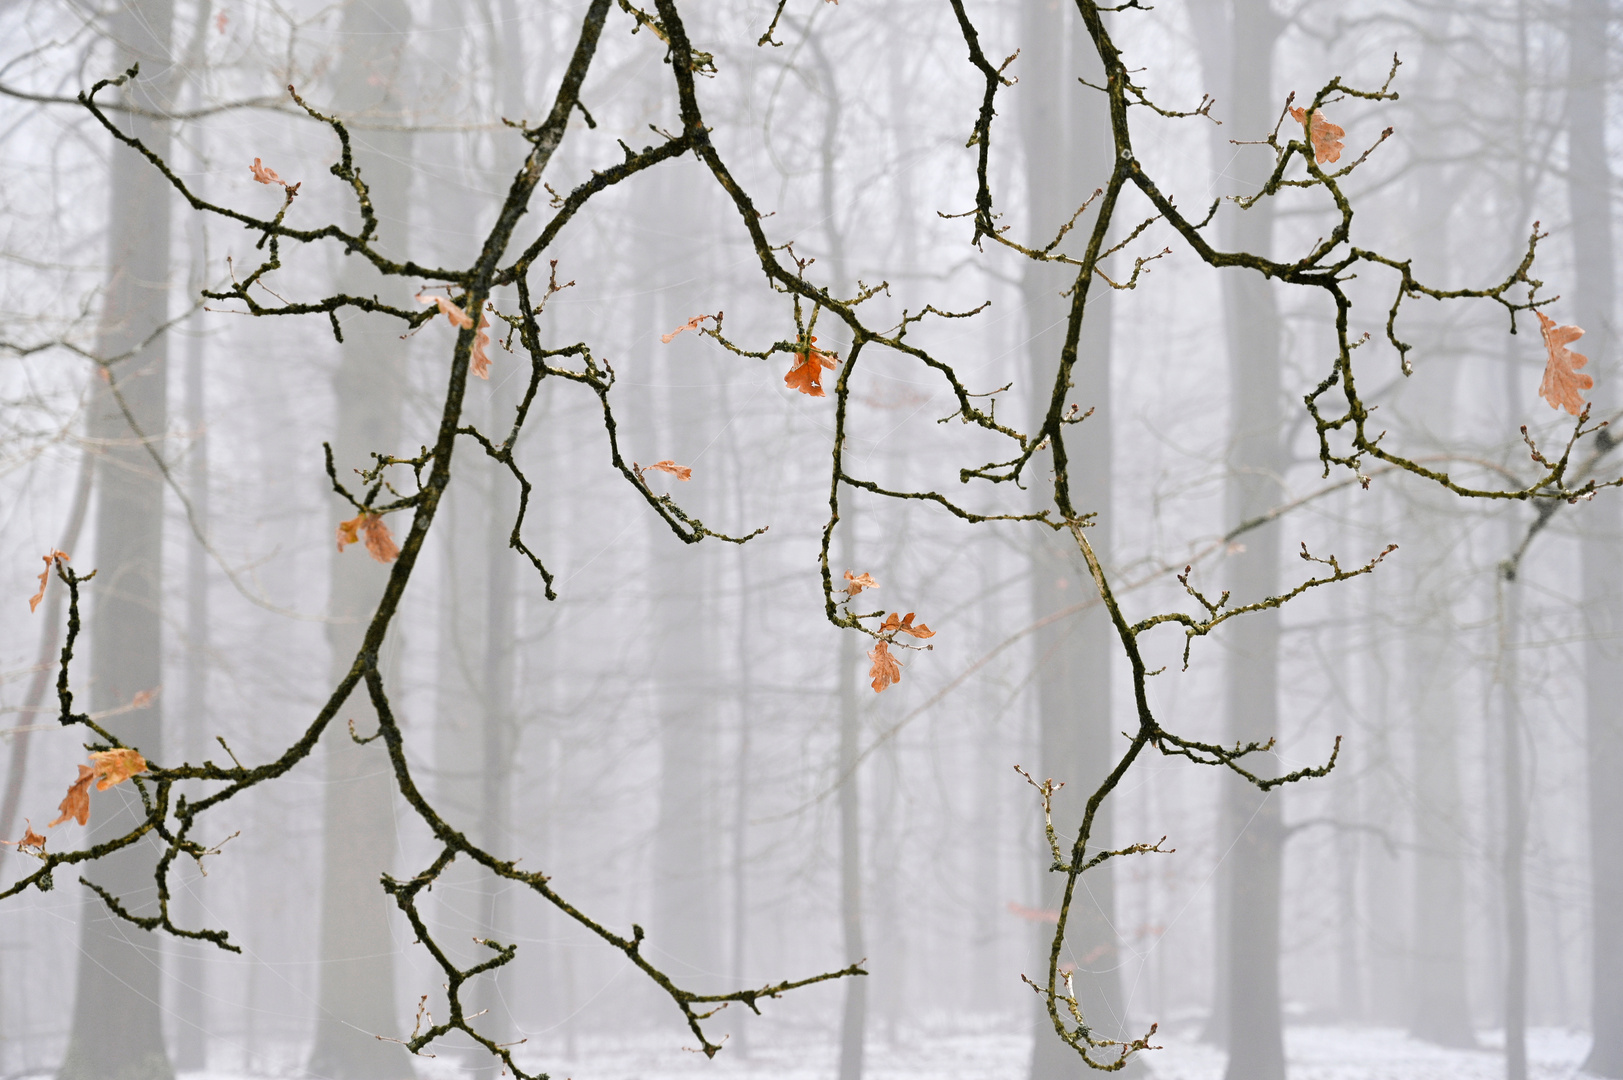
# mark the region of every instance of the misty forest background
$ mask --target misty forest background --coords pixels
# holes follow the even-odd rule
[[[555,1075],[1078,1076],[1020,975],[1042,971],[1054,906],[1039,798],[1012,767],[1066,782],[1055,810],[1067,822],[1133,711],[1124,663],[1078,556],[1013,523],[971,527],[920,502],[853,498],[832,569],[872,573],[887,609],[917,612],[937,633],[882,696],[868,689],[864,643],[826,622],[817,580],[832,405],[786,389],[782,369],[673,328],[720,309],[734,341],[782,338],[784,317],[729,206],[699,165],[683,157],[606,193],[562,235],[542,332],[548,345],[587,339],[614,367],[625,456],[692,467],[691,482],[649,473],[717,530],[771,529],[743,546],[679,543],[608,464],[596,399],[544,381],[518,455],[534,484],[525,536],[557,575],[558,600],[507,542],[517,495],[511,478],[468,454],[383,658],[416,770],[450,818],[622,931],[639,922],[655,961],[702,990],[754,985],[865,961],[870,973],[721,1014],[726,1049],[707,1064],[667,1002],[616,954],[531,896],[453,866],[424,905],[447,942],[485,935],[519,945],[518,960],[475,990],[491,1029]],[[1176,631],[1155,642],[1154,706],[1201,739],[1277,734],[1272,772],[1317,765],[1344,736],[1330,776],[1237,801],[1233,777],[1174,757],[1143,760],[1111,800],[1105,838],[1177,848],[1091,871],[1067,954],[1094,1027],[1112,1036],[1162,1025],[1139,1075],[1218,1077],[1233,1047],[1285,1044],[1292,1076],[1623,1076],[1623,568],[1617,493],[1556,510],[1463,500],[1371,462],[1369,484],[1322,470],[1301,402],[1333,354],[1329,306],[1280,291],[1246,299],[1155,223],[1113,267],[1170,246],[1131,290],[1091,304],[1075,400],[1090,408],[1074,480],[1131,612],[1187,604],[1174,572],[1219,591],[1255,551],[1309,548],[1357,565],[1396,542],[1381,568],[1196,642],[1186,672]],[[325,319],[252,319],[197,295],[257,261],[253,235],[193,213],[72,99],[139,58],[137,126],[206,197],[269,216],[282,196],[250,175],[255,157],[295,184],[304,221],[348,220],[332,133],[293,108],[283,87],[347,118],[390,245],[434,263],[468,261],[525,150],[505,119],[542,116],[573,44],[582,4],[436,0],[0,0],[0,754],[8,763],[5,839],[44,825],[83,756],[83,737],[54,723],[62,587],[28,613],[42,554],[62,547],[81,573],[130,556],[87,586],[81,693],[139,733],[148,758],[266,757],[304,726],[354,652],[338,520],[320,444],[332,441],[342,471],[432,440],[451,332],[438,320],[412,335],[351,312],[340,346]],[[1112,31],[1157,102],[1184,109],[1211,93],[1215,120],[1134,116],[1137,153],[1189,210],[1258,183],[1254,141],[1333,76],[1378,86],[1398,53],[1397,101],[1327,106],[1353,153],[1396,131],[1346,183],[1359,208],[1360,239],[1449,288],[1502,279],[1539,220],[1550,314],[1584,327],[1598,416],[1623,406],[1614,323],[1618,4],[1578,0],[1169,0],[1109,15]],[[187,921],[230,928],[242,956],[130,930],[67,874],[0,907],[0,1076],[74,1074],[75,1044],[139,1030],[141,1071],[377,1079],[493,1072],[488,1058],[453,1040],[414,1064],[397,1042],[443,982],[376,883],[431,858],[427,832],[395,811],[383,749],[333,729],[310,763],[209,818],[207,877],[187,868],[175,903]],[[945,1],[791,2],[766,47],[767,0],[713,0],[685,13],[718,73],[700,87],[715,141],[812,276],[842,290],[888,281],[887,306],[985,311],[917,329],[1011,417],[1032,413],[1064,323],[1066,277],[971,237],[975,153],[964,146],[983,92]],[[1572,422],[1536,395],[1545,355],[1530,317],[1514,337],[1493,304],[1410,302],[1411,378],[1383,337],[1390,287],[1372,280],[1354,317],[1362,386],[1389,444],[1434,467],[1519,477],[1530,470],[1519,427],[1559,444]],[[1068,3],[982,0],[968,5],[994,58],[1015,52],[990,169],[1010,235],[1051,234],[1101,181],[1109,152],[1089,46]],[[955,485],[964,430],[938,380],[880,356],[852,389],[855,465],[889,487]],[[663,43],[617,8],[552,184],[564,191],[677,121]],[[1301,251],[1328,228],[1324,200],[1288,199],[1218,223],[1255,250]],[[109,404],[92,357],[127,357],[171,486]],[[266,283],[282,295],[377,287],[333,251],[305,255]],[[498,347],[468,415],[497,423],[524,386],[526,363]],[[107,297],[142,289],[151,324],[106,317]],[[27,870],[15,848],[0,853],[0,881]],[[1231,537],[1262,500],[1272,523]],[[72,823],[50,832],[53,849],[85,841]]]

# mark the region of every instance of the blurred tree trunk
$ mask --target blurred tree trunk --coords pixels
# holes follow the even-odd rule
[[[1582,508],[1582,573],[1586,638],[1584,646],[1592,904],[1592,1047],[1583,1071],[1599,1077],[1623,1078],[1623,783],[1623,668],[1623,562],[1618,559],[1623,532],[1623,509],[1616,499],[1598,499]],[[1611,416],[1621,400],[1616,390],[1615,274],[1610,194],[1613,182],[1606,147],[1608,73],[1607,50],[1613,0],[1572,0],[1569,11],[1568,176],[1576,276],[1574,320],[1587,331],[1583,346],[1596,382],[1594,415]],[[1603,431],[1596,441],[1614,445],[1618,437]]]
[[[102,452],[96,497],[94,561],[80,557],[79,572],[97,569],[97,579],[83,593],[88,601],[89,677],[91,712],[127,706],[135,694],[162,686],[162,584],[163,480],[150,451],[162,452],[167,426],[167,336],[154,333],[167,320],[170,265],[170,188],[164,178],[134,151],[120,145],[110,148],[109,271],[96,347],[102,357],[133,353],[108,372],[130,412],[128,420],[106,381],[95,380],[88,430]],[[77,991],[60,1080],[163,1080],[174,1075],[163,1044],[161,939],[112,916],[101,899],[85,889],[82,902]],[[121,100],[154,111],[170,107],[172,0],[130,0],[115,7],[109,21],[116,71],[140,61],[143,74],[122,88]],[[85,876],[118,897],[137,916],[154,913],[152,868],[157,848],[154,838],[100,861]],[[127,784],[98,796],[85,847],[125,834],[144,816],[134,787]],[[107,722],[109,729],[150,758],[163,761],[161,696],[153,705]],[[168,122],[125,114],[123,128],[165,158],[172,148]]]
[[[399,1034],[390,902],[379,886],[380,875],[392,870],[396,853],[393,777],[382,742],[357,745],[340,722],[323,739],[326,772],[320,969],[315,1038],[307,1070],[334,1080],[401,1080],[415,1072],[401,1045],[375,1038]],[[354,469],[369,466],[371,452],[394,453],[399,447],[406,350],[392,321],[349,313],[336,377],[337,419],[333,446],[339,477],[354,484]],[[338,113],[404,124],[403,62],[410,31],[410,10],[403,0],[376,0],[344,7],[340,37],[349,44],[338,63],[333,93]],[[331,555],[328,638],[334,682],[343,677],[354,661],[368,619],[384,589],[390,569],[356,548]],[[408,240],[412,136],[389,130],[352,131],[356,159],[379,215],[382,244],[397,248]],[[357,257],[343,263],[339,286],[348,294],[377,294],[395,303],[410,303],[409,290],[399,279],[383,279]],[[363,736],[376,730],[376,715],[363,691],[355,693],[343,711]],[[347,517],[352,512],[329,499],[324,504]]]
[[[1103,96],[1075,82],[1078,75],[1099,84],[1098,62],[1079,20],[1048,0],[1023,0],[1019,96],[1031,243],[1044,244],[1109,175],[1112,144]],[[1039,774],[1068,785],[1055,806],[1054,821],[1061,837],[1074,837],[1086,799],[1108,771],[1112,737],[1110,666],[1117,646],[1105,610],[1097,606],[1036,633]],[[1110,363],[1112,297],[1109,288],[1095,280],[1082,327],[1069,402],[1095,410],[1089,421],[1068,430],[1073,498],[1079,511],[1097,514],[1089,539],[1107,566],[1112,555]],[[1072,907],[1064,960],[1077,964],[1073,983],[1086,1020],[1101,1036],[1116,1037],[1125,1025],[1114,911],[1114,866],[1108,862],[1090,872]],[[1028,327],[1033,423],[1046,412],[1058,358],[1066,336],[1074,269],[1028,262],[1021,282]],[[1031,614],[1038,619],[1087,598],[1092,582],[1072,539],[1040,530],[1032,532]],[[1054,1033],[1044,1003],[1038,998],[1033,1013],[1032,1080],[1084,1075],[1091,1071]],[[1059,907],[1064,878],[1049,871],[1044,853],[1038,884],[1039,908],[1053,910]],[[1113,803],[1106,802],[1094,818],[1092,847],[1108,845],[1113,836]],[[1047,970],[1050,923],[1034,924],[1033,974]],[[1080,250],[1094,219],[1089,214],[1069,237],[1068,250]],[[1034,484],[1046,482],[1049,466],[1045,457],[1030,467]]]
[[[1214,1010],[1229,1052],[1227,1075],[1231,1080],[1283,1080],[1284,1064],[1279,972],[1281,883],[1283,851],[1282,792],[1262,793],[1234,776],[1223,776],[1225,829],[1218,848],[1228,848],[1218,908],[1219,990]],[[1228,270],[1221,274],[1229,364],[1231,433],[1226,519],[1230,526],[1263,514],[1280,500],[1286,460],[1280,443],[1282,400],[1277,303],[1269,281],[1248,270]],[[1202,33],[1202,60],[1213,94],[1227,93],[1232,102],[1222,139],[1258,139],[1273,127],[1279,108],[1272,86],[1274,46],[1285,25],[1266,0],[1234,0],[1228,13],[1195,2],[1189,8],[1198,23],[1214,23],[1211,34]],[[1239,619],[1228,629],[1227,742],[1265,741],[1278,733],[1279,613],[1267,610]],[[1277,523],[1253,530],[1228,560],[1229,586],[1238,603],[1253,602],[1278,591],[1280,531]],[[1271,199],[1242,212],[1230,203],[1218,215],[1223,247],[1271,255],[1274,217]],[[1214,167],[1249,192],[1259,188],[1273,163],[1266,147],[1230,147],[1214,134]]]
[[[1446,1046],[1468,1048],[1476,1046],[1467,991],[1465,848],[1468,836],[1460,783],[1458,698],[1465,673],[1454,630],[1453,598],[1459,593],[1452,553],[1459,501],[1447,492],[1426,485],[1413,494],[1408,520],[1419,529],[1418,558],[1407,563],[1411,612],[1404,635],[1412,745],[1410,804],[1414,842],[1407,1028],[1414,1037]],[[1436,451],[1453,444],[1459,426],[1460,350],[1453,344],[1447,314],[1424,306],[1412,315],[1415,373],[1401,388],[1403,417]],[[1459,189],[1457,171],[1444,164],[1421,167],[1410,230],[1415,271],[1427,280],[1453,280],[1449,222]],[[1430,11],[1415,89],[1414,141],[1443,155],[1451,144],[1451,132],[1439,116],[1457,88],[1438,82],[1445,62],[1441,45],[1452,29],[1453,0]]]

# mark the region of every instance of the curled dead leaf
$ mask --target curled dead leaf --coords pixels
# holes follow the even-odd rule
[[[106,751],[92,752],[90,756],[93,764],[92,774],[96,779],[96,789],[103,792],[135,775],[147,771],[148,765],[139,752],[129,748],[117,748]]]
[[[678,465],[673,460],[662,460],[647,467],[647,469],[663,471],[674,476],[680,481],[687,481],[691,479],[692,468]]]
[[[1540,396],[1556,409],[1564,408],[1573,416],[1579,415],[1586,404],[1580,392],[1593,388],[1594,378],[1577,371],[1588,363],[1588,356],[1566,348],[1570,343],[1582,337],[1585,331],[1576,326],[1561,326],[1541,312],[1535,311],[1541,326],[1541,332],[1547,351],[1547,364],[1539,390]]]
[[[60,815],[48,824],[48,828],[52,828],[72,818],[82,825],[87,824],[89,816],[89,786],[95,776],[95,770],[88,766],[78,765],[79,777],[69,788],[65,797],[59,805]]]
[[[366,548],[375,561],[382,563],[392,562],[398,557],[399,551],[390,531],[380,515],[364,512],[354,518],[340,523],[337,528],[337,547],[341,553],[348,545],[362,542],[363,536]]]
[[[912,625],[916,613],[908,612],[904,617],[893,611],[879,628],[880,634],[888,634],[893,637],[896,633],[904,633],[920,639],[925,639],[935,636],[935,632],[929,629],[927,625],[921,622],[916,626]]]
[[[275,171],[263,165],[261,159],[256,156],[251,167],[251,172],[255,180],[265,185],[279,185],[286,186],[284,182]]]
[[[68,555],[64,552],[54,549],[47,555],[42,557],[46,565],[44,570],[38,575],[39,589],[30,599],[30,612],[34,612],[44,597],[53,567],[59,561],[65,562],[70,561]]]
[[[17,841],[0,841],[4,844],[17,847],[21,851],[32,849],[37,852],[43,854],[47,838],[32,830],[31,823],[25,819],[25,836]]]
[[[488,380],[490,361],[487,351],[491,338],[487,332],[490,323],[487,315],[481,313],[480,324],[475,336],[471,352],[470,372],[478,378]]]
[[[689,330],[698,330],[704,321],[714,319],[719,319],[719,315],[715,316],[703,314],[691,318],[684,324],[667,334],[661,336],[662,343],[669,343],[680,334]]]
[[[837,365],[833,356],[816,348],[817,337],[809,337],[803,351],[794,353],[795,362],[784,378],[786,386],[809,396],[822,397],[827,395],[820,381],[824,367],[831,369]]]
[[[890,652],[888,642],[881,639],[867,655],[871,662],[870,673],[871,685],[876,693],[881,692],[891,685],[899,683],[901,676],[901,664]]]
[[[864,589],[877,589],[880,585],[870,574],[865,572],[856,576],[852,571],[848,570],[843,574],[847,583],[845,589],[850,597],[860,594]]]
[[[1314,110],[1311,120],[1307,125],[1310,138],[1314,150],[1316,163],[1338,163],[1344,145],[1341,140],[1345,133],[1343,128],[1328,121],[1320,110]],[[1305,107],[1291,107],[1289,112],[1298,123],[1305,123],[1307,119]]]
[[[473,320],[463,309],[444,295],[420,293],[414,297],[421,303],[436,305],[441,313],[445,315],[450,323],[458,329],[467,329],[473,325]]]

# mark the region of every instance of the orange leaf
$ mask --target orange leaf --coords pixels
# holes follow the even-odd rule
[[[104,791],[125,781],[133,775],[147,771],[148,765],[140,753],[134,749],[120,748],[90,753],[97,790]]]
[[[60,815],[47,826],[54,827],[73,817],[81,826],[87,824],[90,810],[89,803],[89,786],[95,775],[95,770],[85,765],[78,765],[79,777],[69,788],[64,800],[59,804]]]
[[[31,848],[43,853],[47,838],[34,832],[31,827],[31,823],[25,819],[25,836],[17,841],[0,841],[0,843],[18,847],[20,851]]]
[[[400,552],[388,528],[383,522],[381,516],[364,511],[356,517],[340,523],[337,528],[337,546],[341,553],[348,545],[362,542],[363,534],[366,548],[373,558],[380,563],[393,562]]]
[[[380,515],[365,514],[360,527],[364,535],[366,548],[374,560],[380,563],[388,563],[393,561],[399,556],[399,550],[390,531]]]
[[[932,637],[936,634],[921,622],[917,626],[913,626],[914,613],[910,612],[903,616],[892,612],[878,630],[882,634],[906,633],[916,638],[923,639]]]
[[[849,596],[856,596],[865,589],[878,589],[879,583],[867,572],[855,576],[852,571],[848,570],[843,574],[848,584],[845,587]]]
[[[42,557],[47,567],[37,576],[40,583],[39,591],[30,598],[30,608],[32,614],[44,597],[51,572],[56,561],[69,561],[69,557],[66,553],[53,549],[50,554]]]
[[[681,333],[690,330],[698,330],[703,322],[715,318],[713,315],[703,314],[691,318],[683,325],[669,333],[661,336],[662,343],[669,343]]]
[[[421,303],[437,305],[440,312],[445,315],[450,323],[458,329],[466,329],[474,325],[471,317],[466,314],[461,307],[452,302],[448,297],[442,295],[418,293],[415,298]]]
[[[286,186],[285,182],[278,175],[275,171],[263,165],[260,158],[256,157],[251,167],[251,172],[255,180],[265,185],[279,185]]]
[[[833,369],[836,365],[833,356],[815,347],[816,337],[810,337],[804,351],[795,353],[795,363],[783,379],[787,386],[809,396],[822,397],[826,395],[820,381],[823,367]]]
[[[1027,907],[1014,901],[1007,901],[1007,910],[1017,917],[1031,922],[1046,923],[1058,923],[1059,911],[1052,909],[1043,909]]]
[[[901,666],[898,660],[890,654],[888,641],[880,640],[867,655],[872,662],[869,674],[872,680],[871,685],[876,693],[881,692],[891,685],[899,682],[901,678]]]
[[[691,479],[692,471],[690,467],[680,466],[670,460],[663,460],[646,467],[650,469],[659,470],[674,475],[679,481],[686,481]]]
[[[489,335],[486,331],[490,324],[487,316],[482,313],[479,327],[472,346],[470,372],[474,375],[482,379],[488,380],[488,375],[490,360],[486,350],[490,341]]]
[[[1319,110],[1315,110],[1312,115],[1311,123],[1307,124],[1310,138],[1315,154],[1315,161],[1320,164],[1338,162],[1343,148],[1341,139],[1345,132],[1340,126],[1330,123]],[[1306,109],[1301,107],[1291,107],[1289,111],[1293,118],[1300,123],[1306,123]]]
[[[1540,395],[1555,409],[1564,408],[1573,416],[1579,415],[1585,404],[1580,392],[1594,386],[1593,378],[1577,371],[1588,363],[1588,356],[1568,349],[1567,345],[1583,336],[1584,331],[1576,326],[1560,326],[1541,312],[1535,311],[1540,321],[1542,334],[1547,351],[1547,364],[1539,391]]]
[[[364,512],[355,518],[341,522],[337,528],[337,549],[341,554],[347,545],[359,543],[360,541],[358,530],[365,516]]]

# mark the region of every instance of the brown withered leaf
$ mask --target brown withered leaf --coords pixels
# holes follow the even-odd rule
[[[0,841],[0,843],[18,847],[19,851],[31,849],[43,854],[47,838],[31,830],[31,823],[25,819],[25,836],[17,841]]]
[[[110,750],[90,753],[97,790],[104,791],[125,781],[133,775],[147,771],[148,765],[140,753],[131,748],[118,748]]]
[[[44,570],[38,575],[39,589],[30,599],[30,610],[32,614],[44,597],[52,570],[57,561],[70,561],[68,555],[64,552],[53,549],[50,554],[42,557],[46,565]]]
[[[881,692],[891,685],[899,682],[901,678],[901,666],[898,660],[890,653],[888,641],[880,640],[867,655],[871,662],[870,675],[872,687],[876,693]]]
[[[1346,134],[1343,128],[1328,121],[1320,110],[1315,110],[1308,128],[1315,155],[1315,161],[1320,164],[1338,162],[1344,145],[1340,140]],[[1291,107],[1289,112],[1298,123],[1303,123],[1306,119],[1306,110],[1302,107]]]
[[[254,179],[262,184],[286,186],[286,182],[282,180],[276,172],[268,167],[263,165],[260,158],[256,157],[250,169]]]
[[[467,329],[473,325],[473,319],[464,312],[462,308],[450,300],[447,296],[436,294],[418,293],[415,298],[422,303],[436,305],[441,313],[445,315],[450,323],[458,329]]]
[[[832,355],[815,348],[817,339],[814,335],[809,339],[804,351],[795,353],[795,363],[784,378],[786,386],[809,396],[822,397],[827,395],[820,381],[824,367],[831,369],[837,365]]]
[[[470,371],[477,377],[488,380],[490,361],[487,351],[490,341],[490,337],[487,331],[490,324],[487,315],[481,313],[480,324],[472,347]]]
[[[1534,310],[1541,323],[1541,331],[1547,351],[1547,364],[1539,390],[1540,396],[1556,409],[1564,408],[1573,416],[1579,415],[1586,404],[1580,391],[1591,389],[1594,384],[1593,378],[1577,371],[1588,363],[1588,356],[1566,348],[1570,343],[1582,337],[1585,331],[1576,326],[1561,326],[1541,312]]]
[[[388,563],[393,561],[399,556],[399,550],[389,529],[380,515],[367,514],[363,516],[363,520],[360,526],[368,553],[379,563]]]
[[[687,481],[691,479],[692,468],[678,465],[673,460],[661,460],[645,468],[666,472],[676,477],[680,481]]]
[[[691,317],[686,323],[667,334],[661,336],[662,343],[669,343],[680,334],[689,330],[698,330],[703,322],[717,317],[707,314]]]
[[[860,594],[864,589],[877,589],[880,585],[870,574],[865,572],[858,576],[848,569],[844,574],[847,583],[845,589],[850,597]]]
[[[52,828],[72,818],[82,825],[87,824],[90,812],[89,801],[89,786],[95,776],[95,770],[88,766],[78,765],[79,777],[69,788],[65,797],[59,805],[60,815],[48,824],[48,828]]]
[[[399,551],[390,531],[379,515],[363,512],[356,517],[340,523],[337,528],[337,547],[341,553],[348,545],[361,543],[363,536],[366,548],[376,562],[387,563],[398,557]]]
[[[923,639],[935,636],[935,632],[929,629],[927,625],[921,622],[917,626],[913,625],[915,614],[909,611],[904,617],[893,611],[879,628],[880,634],[887,634],[906,633],[916,638]]]

